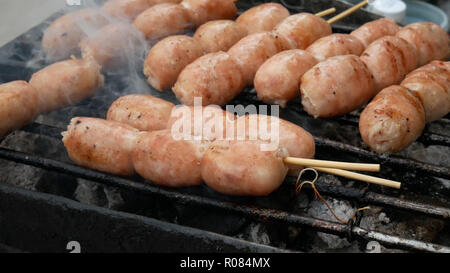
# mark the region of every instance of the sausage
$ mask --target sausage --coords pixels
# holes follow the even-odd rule
[[[279,118],[274,116],[269,116],[252,114],[250,115],[242,116],[236,120],[237,128],[243,124],[245,124],[246,138],[251,139],[259,139],[269,141],[269,144],[277,144],[277,147],[281,149],[285,149],[289,157],[307,158],[312,159],[315,155],[315,142],[312,135],[301,127],[288,121]],[[289,165],[287,167],[291,170],[289,174],[293,175],[297,175],[297,171],[301,169],[299,166]],[[266,123],[266,128],[262,125]]]
[[[364,110],[360,116],[359,127],[361,135],[365,143],[374,151],[380,153],[393,153],[401,150],[408,146],[420,136],[425,126],[425,116],[424,109],[419,99],[412,94],[405,88],[397,85],[393,85],[381,91]]]
[[[186,135],[189,137],[194,136],[198,139],[212,141],[219,139],[224,139],[234,134],[235,117],[232,113],[224,111],[220,107],[211,105],[203,107],[197,107],[180,105],[174,108],[169,119],[167,127],[172,133],[172,135],[180,135],[180,137]]]
[[[36,90],[25,81],[14,81],[0,85],[0,137],[31,122],[35,118],[38,113],[38,96]]]
[[[181,73],[173,88],[175,95],[182,104],[190,106],[194,105],[194,101],[195,97],[201,97],[203,106],[214,104],[223,106],[241,92],[245,85],[245,81],[240,67],[233,57],[224,52],[217,52],[204,55],[186,67]]]
[[[245,27],[233,21],[229,20],[215,20],[204,24],[198,28],[194,35],[194,37],[201,45],[205,53],[211,53],[221,51],[225,51],[229,50],[232,46],[248,34],[248,33]]]
[[[107,120],[117,121],[131,126],[141,131],[150,131],[166,129],[174,104],[164,100],[148,95],[138,94],[140,95],[129,95],[119,98],[112,104],[107,113]]]
[[[419,57],[419,66],[422,66],[434,60],[445,60],[449,57],[450,51],[448,34],[446,32],[442,27],[434,23],[428,22],[422,22],[410,24],[400,30],[400,31],[395,35],[407,41],[416,47]]]
[[[288,154],[279,148],[274,151],[261,151],[260,148],[264,142],[260,140],[247,140],[243,141],[235,140],[217,140],[210,145],[201,162],[201,171],[202,177],[205,183],[214,190],[223,194],[241,196],[264,196],[268,195],[277,189],[281,185],[285,178],[288,170],[284,164],[282,159]]]
[[[374,77],[375,87],[377,91],[381,91],[385,87],[395,84],[399,84],[407,74],[417,67],[418,62],[417,53],[414,47],[409,43],[402,39],[392,36],[387,36],[382,38],[381,38],[371,44],[364,52],[361,56],[361,60],[366,64],[369,70]]]
[[[130,59],[132,59],[145,49],[145,40],[142,34],[130,24],[126,23],[112,23],[100,29],[91,36],[83,39],[80,45],[83,58],[91,57],[105,70],[114,69],[128,63]]]
[[[237,23],[246,28],[248,33],[251,34],[260,32],[271,31],[280,23],[285,19],[290,16],[289,12],[283,5],[276,3],[266,3],[254,7],[249,9],[243,13],[236,19],[236,23]]]
[[[200,163],[207,148],[210,143],[206,141],[180,140],[176,140],[172,137],[171,132],[167,130],[161,131],[147,132],[138,136],[135,147],[131,154],[134,167],[137,173],[146,179],[151,181],[159,185],[171,187],[179,187],[196,186],[202,183]]]
[[[250,35],[244,38],[234,45],[227,53],[234,58],[240,66],[248,85],[252,85],[256,73],[258,69],[267,59],[281,51],[286,49],[277,35],[271,32],[264,32]]]
[[[409,74],[401,84],[404,87],[408,89],[419,98],[425,110],[426,118],[426,122],[431,122],[442,118],[450,112],[450,62],[433,61],[429,64],[417,69]]]
[[[370,72],[364,63],[356,55],[346,55],[342,56],[336,56],[319,63],[304,74],[301,80],[301,84],[300,88],[301,92],[303,109],[313,116],[325,118],[344,114],[350,112],[359,108],[371,98],[375,95],[374,81]]]
[[[138,130],[130,126],[118,122],[92,118],[77,117],[72,120],[66,131],[62,133],[63,137],[62,140],[67,150],[69,157],[78,165],[100,171],[123,176],[133,175],[134,171],[131,159],[131,152],[138,134]]]
[[[182,35],[177,35],[175,36],[171,36],[164,39],[159,42],[151,49],[146,58],[144,65],[144,74],[146,75],[151,86],[160,91],[167,89],[173,86],[182,70],[189,64],[203,55],[203,50],[201,44],[196,40],[188,36]]]
[[[108,20],[99,12],[93,9],[85,9],[69,13],[55,20],[44,32],[42,40],[42,48],[48,60],[55,61],[65,59],[78,52],[79,51],[78,46],[80,42],[86,35],[86,31],[94,31],[109,23]]]
[[[193,26],[187,10],[180,5],[166,3],[162,4],[156,5],[144,11],[134,20],[133,24],[138,30],[142,32],[148,41],[153,42],[159,39],[172,35],[178,34],[186,31]]]
[[[317,60],[312,55],[305,51],[297,49],[280,52],[269,59],[258,69],[258,70],[255,76],[254,84],[259,100],[271,104],[279,104],[282,108],[286,107],[287,102],[299,96],[299,92],[300,80],[304,73],[317,64]]]
[[[108,15],[114,18],[120,19],[133,20],[141,13],[147,9],[155,5],[163,3],[172,3],[177,4],[181,2],[181,0],[109,0],[103,5],[101,10]]]
[[[346,34],[332,34],[328,36],[319,39],[309,46],[306,50],[308,52],[312,55],[319,61],[323,61],[330,57],[342,55],[349,55],[351,54],[359,56],[364,51],[365,47],[361,41],[357,38],[353,36]]]
[[[37,91],[39,99],[39,111],[43,113],[58,109],[73,104],[77,103],[89,97],[93,96],[98,89],[104,85],[104,77],[100,72],[100,66],[93,60],[89,58],[87,59],[73,59],[60,62],[48,66],[32,75],[31,79],[28,83]]]
[[[385,36],[394,36],[401,28],[393,19],[389,18],[380,18],[382,19],[375,20],[367,23],[363,25],[351,33],[351,35],[359,39],[363,43],[364,47],[368,47],[371,43]]]
[[[197,27],[207,22],[212,20],[227,19],[234,19],[237,15],[237,8],[235,5],[233,0],[183,0],[180,5],[184,7],[187,11],[192,21],[194,27]]]
[[[312,14],[306,13],[299,13],[288,17],[277,26],[275,27],[274,32],[279,35],[288,42],[289,49],[305,49],[315,41],[320,38],[330,35],[332,31],[330,24],[323,19],[319,17]]]

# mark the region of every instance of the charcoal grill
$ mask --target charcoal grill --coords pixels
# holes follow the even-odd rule
[[[382,164],[381,177],[402,181],[402,190],[389,189],[325,175],[320,176],[317,186],[322,195],[351,202],[354,207],[375,206],[390,214],[403,219],[419,218],[442,223],[439,235],[430,240],[422,240],[414,237],[404,238],[360,227],[361,214],[347,225],[311,217],[303,210],[295,208],[299,198],[294,194],[295,178],[287,178],[282,187],[268,198],[241,198],[225,196],[213,192],[205,186],[181,189],[169,189],[156,186],[137,177],[122,178],[76,166],[68,159],[61,142],[61,134],[73,116],[88,116],[104,118],[109,105],[120,96],[140,91],[177,103],[176,99],[171,92],[160,93],[145,85],[143,90],[131,90],[129,74],[113,73],[106,74],[106,85],[96,96],[80,103],[39,117],[36,121],[14,133],[0,139],[0,165],[13,162],[49,171],[46,177],[59,187],[42,188],[32,191],[12,186],[3,178],[0,182],[0,251],[65,252],[67,243],[73,240],[80,242],[84,251],[91,252],[274,252],[309,251],[309,234],[320,232],[336,235],[364,245],[375,240],[385,247],[416,252],[450,252],[450,187],[446,184],[450,177],[450,165],[424,161],[406,154],[392,155],[379,155],[368,150],[361,141],[358,131],[359,111],[333,119],[313,119],[301,109],[299,101],[293,101],[280,113],[282,118],[300,125],[315,135],[317,147],[317,158]],[[32,73],[46,65],[40,53],[39,46],[43,30],[60,12],[0,49],[0,82],[28,79]],[[73,200],[73,186],[77,178],[117,189],[127,198],[124,206],[114,210],[80,203]],[[279,240],[287,242],[284,247],[253,243],[233,235],[251,222],[273,225],[283,233],[290,227],[298,228],[303,235],[295,242],[289,242],[289,235]],[[450,121],[448,116],[427,127],[423,135],[417,142],[426,147],[434,146],[444,149],[450,148]],[[293,12],[317,12],[334,5],[340,12],[349,6],[339,1],[285,1],[281,2]],[[57,156],[47,154],[45,148],[35,149],[9,144],[19,133],[26,136],[41,137],[53,140],[59,152]],[[361,11],[334,26],[334,32],[347,33],[363,23],[378,18],[374,15]],[[166,206],[179,212],[194,211],[208,222],[217,221],[217,225],[203,224],[167,216]],[[249,88],[229,104],[260,105],[253,89]],[[254,1],[240,0],[238,4],[240,11],[267,1]],[[134,71],[141,83],[145,77],[140,74],[141,67],[136,67]],[[227,225],[239,224],[236,230],[231,230]]]

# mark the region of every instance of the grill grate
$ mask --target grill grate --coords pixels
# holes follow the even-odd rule
[[[370,231],[359,227],[359,219],[350,225],[346,225],[305,216],[292,212],[289,205],[281,209],[265,208],[253,198],[235,198],[209,194],[202,190],[170,189],[160,188],[148,183],[137,177],[122,178],[79,167],[69,163],[7,148],[0,148],[0,158],[27,165],[96,182],[101,184],[148,195],[161,197],[179,205],[206,208],[237,215],[262,222],[270,222],[311,228],[318,231],[354,239],[369,241],[375,240],[386,246],[413,251],[436,252],[450,252],[450,247],[414,240],[405,239],[375,231]],[[335,186],[327,182],[327,176],[320,177],[317,188],[323,195],[353,201],[359,204],[377,205],[382,207],[441,220],[448,223],[450,218],[450,206],[448,202],[449,190],[439,184],[435,178],[450,179],[450,167],[420,162],[408,157],[380,155],[367,150],[363,145],[352,140],[344,141],[319,132],[314,132],[318,157],[337,160],[344,159],[352,161],[376,162],[382,164],[383,170],[380,175],[387,178],[392,178],[403,182],[403,191],[388,189],[360,184],[353,187],[345,186],[347,180],[342,180],[344,186]],[[95,97],[80,104],[40,117],[39,121],[20,129],[25,132],[48,137],[60,140],[63,128],[74,115],[85,115],[103,117],[109,104],[119,96],[124,95],[128,92],[109,94],[109,90],[123,90],[127,83],[115,75],[106,75],[107,87]],[[0,81],[7,81],[28,78],[37,67],[29,67],[28,58],[34,58],[35,52],[29,41],[39,41],[44,24],[23,35],[0,50],[0,62],[10,69],[0,75]],[[360,140],[357,130],[359,113],[352,113],[345,116],[327,120],[315,120],[302,110],[297,100],[281,111],[281,116],[310,130],[320,131],[319,129],[330,124],[348,127],[357,134],[352,137]],[[316,12],[333,5],[340,11],[346,6],[338,1],[324,1],[317,5],[316,1],[301,1],[304,5],[300,7],[292,1],[280,1],[287,5],[294,12],[305,10]],[[418,141],[425,145],[436,145],[450,147],[450,137],[436,133],[428,129]],[[336,32],[348,32],[362,22],[376,18],[366,13],[360,12],[353,17],[334,27]],[[249,105],[250,104],[260,105],[252,89],[248,89],[231,103]],[[287,178],[283,186],[291,194],[285,197],[295,202],[293,194],[295,178]],[[238,2],[241,11],[255,5],[270,1],[247,1],[243,0]],[[162,93],[151,90],[150,94],[172,101],[176,100],[171,92]],[[438,123],[450,131],[450,120],[444,119]],[[40,67],[46,64],[39,59],[34,64]],[[54,117],[63,117],[59,122],[53,123]],[[438,187],[429,187],[433,182]]]

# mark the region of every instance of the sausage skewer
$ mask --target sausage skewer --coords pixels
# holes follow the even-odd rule
[[[299,96],[299,87],[302,82],[302,76],[309,70],[318,63],[335,56],[346,55],[361,55],[366,48],[366,44],[370,41],[374,41],[386,35],[395,35],[401,28],[391,19],[382,18],[365,24],[350,34],[333,34],[319,39],[312,44],[305,50],[298,49],[279,53],[267,60],[258,70],[255,76],[254,85],[259,99],[270,104],[277,104],[284,108],[288,102]],[[340,75],[345,73],[339,72],[336,76]],[[339,68],[335,71],[339,71],[343,68]],[[349,72],[351,73],[351,67]]]
[[[149,84],[157,90],[162,91],[173,86],[182,70],[189,64],[205,54],[228,50],[241,39],[251,34],[272,30],[277,24],[289,16],[289,11],[280,4],[270,3],[257,6],[246,11],[234,21],[228,20],[221,20],[211,21],[200,26],[192,37],[185,35],[180,35],[170,36],[158,42],[148,53],[144,65],[144,74],[147,76]],[[320,17],[324,16],[334,11],[334,8],[315,14]],[[267,22],[264,24],[257,24],[253,21],[262,22]]]
[[[359,123],[359,127],[361,135],[365,143],[374,151],[380,153],[392,153],[400,151],[407,147],[421,135],[425,127],[425,123],[441,118],[450,112],[450,62],[434,61],[424,66],[411,72],[400,85],[394,85],[384,89],[374,98],[364,110],[361,115]]]
[[[258,68],[268,59],[272,56],[282,51],[294,48],[304,49],[317,39],[331,34],[331,27],[328,22],[316,16],[306,13],[301,13],[290,16],[282,22],[271,32],[263,32],[250,35],[242,39],[230,49],[227,53],[221,52],[208,54],[198,59],[189,65],[181,72],[173,88],[174,93],[181,102],[186,105],[193,105],[195,97],[201,97],[203,106],[212,104],[223,105],[232,99],[243,90],[246,85],[251,85]]]

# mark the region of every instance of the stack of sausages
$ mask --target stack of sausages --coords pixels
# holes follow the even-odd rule
[[[223,19],[233,19],[237,14],[237,9],[232,0],[109,0],[100,10],[86,9],[67,14],[54,21],[44,33],[42,44],[48,60],[59,60],[67,58],[71,55],[77,53],[80,46],[83,56],[91,56],[105,69],[110,69],[124,63],[124,55],[136,50],[137,46],[133,45],[137,41],[142,42],[146,39],[151,42],[175,34],[185,32],[210,20]]]
[[[118,175],[132,175],[135,171],[143,177],[159,185],[174,187],[196,186],[205,181],[207,185],[219,192],[232,195],[268,195],[280,186],[288,172],[288,166],[283,163],[283,159],[288,156],[307,158],[314,158],[315,148],[313,137],[302,128],[286,121],[272,117],[255,115],[245,116],[236,119],[234,115],[212,106],[206,107],[177,107],[166,101],[147,95],[130,95],[118,99],[109,109],[106,120],[91,118],[74,118],[63,136],[63,141],[71,159],[79,165]],[[268,136],[257,128],[250,127],[252,119],[257,121],[258,127],[265,122],[269,128],[279,120],[279,144],[271,150],[261,152],[261,145],[269,144],[264,138]],[[246,129],[242,140],[237,140],[235,128],[243,123]],[[232,139],[226,139],[226,132],[232,128]],[[208,134],[203,126],[207,124],[212,125]],[[195,126],[202,126],[203,131],[196,130]],[[187,122],[188,127],[178,126]],[[254,133],[259,134],[252,139]],[[180,138],[174,137],[179,133]]]
[[[198,28],[193,37],[185,35],[177,35],[166,38],[155,44],[148,54],[144,66],[144,74],[146,75],[151,86],[160,91],[170,88],[174,85],[180,73],[186,66],[205,54],[228,50],[236,43],[247,35],[271,30],[282,21],[289,16],[289,12],[286,8],[279,4],[273,3],[267,3],[251,8],[239,16],[236,21],[228,20],[215,20],[202,25]]]
[[[450,112],[450,62],[434,61],[409,73],[400,85],[393,85],[384,89],[370,102],[361,115],[359,125],[361,135],[365,143],[373,150],[380,153],[391,153],[400,151],[407,147],[421,135],[424,129],[426,123],[442,118]]]

